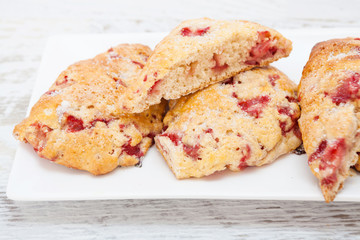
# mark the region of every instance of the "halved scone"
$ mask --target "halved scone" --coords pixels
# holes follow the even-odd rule
[[[274,30],[256,23],[245,21],[225,21],[203,18],[184,21],[173,30],[156,47],[145,65],[141,75],[136,79],[137,83],[129,97],[132,103],[129,107],[130,112],[140,112],[152,105],[159,103],[162,98],[168,99],[175,99],[196,91],[212,84],[233,76],[240,72],[259,66],[264,66],[283,57],[288,56],[292,49],[291,41],[285,38],[281,34]]]

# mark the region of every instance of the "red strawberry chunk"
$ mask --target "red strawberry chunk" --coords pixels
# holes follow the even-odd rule
[[[194,146],[192,146],[184,144],[183,147],[184,151],[187,155],[195,160],[200,160],[199,157],[199,152],[200,146],[201,145],[197,144]]]
[[[248,114],[253,117],[258,118],[262,112],[262,109],[267,105],[270,100],[270,97],[268,96],[258,96],[254,98],[249,100],[239,101],[238,104],[240,108]]]
[[[321,181],[321,185],[325,185],[332,186],[337,180],[337,173],[339,169],[340,169],[346,153],[346,143],[344,138],[340,138],[330,142],[323,140],[319,145],[319,146],[314,153],[310,155],[310,156],[308,161],[310,165],[313,161],[318,160],[320,161],[319,166],[319,170],[322,171],[328,170],[329,172],[328,176],[323,177]]]
[[[207,33],[210,28],[211,27],[201,28],[196,29],[198,30],[192,31],[189,27],[185,27],[181,29],[181,35],[184,36],[191,37],[198,36],[202,36]]]
[[[289,96],[284,97],[290,102],[297,103],[298,103],[297,99],[293,97]]]
[[[220,72],[228,68],[230,66],[226,63],[221,64],[220,62],[221,60],[221,55],[217,54],[214,54],[213,57],[214,62],[215,60],[215,65],[211,69],[216,72]]]
[[[299,138],[301,139],[301,134],[299,129],[295,112],[292,108],[285,106],[286,107],[282,106],[283,107],[278,107],[278,110],[279,114],[282,114],[287,116],[290,117],[291,122],[288,125],[287,121],[283,121],[279,120],[279,125],[281,129],[282,133],[283,137],[284,136],[289,132],[292,130],[294,130],[294,134]]]
[[[212,134],[213,133],[213,129],[209,128],[203,131],[206,133],[208,133]]]
[[[360,86],[359,79],[360,81],[360,74],[355,72],[352,76],[342,81],[342,84],[338,87],[336,88],[335,93],[331,94],[330,95],[333,102],[337,105],[341,103],[345,103],[350,100],[351,101],[355,100],[360,98],[359,92]]]
[[[298,139],[302,140],[302,135],[297,121],[296,121],[294,126],[293,129],[294,134]]]
[[[240,162],[238,167],[241,171],[242,170],[249,166],[248,165],[246,161],[249,159],[250,159],[251,155],[251,149],[249,145],[247,144],[245,148],[241,150],[243,155],[241,159],[240,158]]]
[[[83,123],[83,120],[77,118],[71,115],[68,115],[66,118],[65,123],[65,127],[66,131],[71,132],[75,132],[80,131],[86,128],[84,127]]]
[[[145,65],[137,61],[133,61],[131,62],[137,65],[141,68],[145,67],[143,66]]]
[[[145,137],[147,137],[153,139],[155,139],[153,138],[157,135],[153,132],[148,133]]]
[[[276,80],[280,79],[280,76],[276,74],[272,75],[270,75],[268,76],[269,80],[269,81],[273,87],[274,86],[276,85]]]
[[[182,137],[175,133],[164,133],[159,136],[167,137],[176,145],[174,146],[178,146],[181,142]]]
[[[323,155],[323,153],[325,150],[327,146],[327,141],[325,140],[323,140],[319,145],[317,149],[316,148],[315,152],[311,154],[308,160],[309,165],[310,164],[316,159]]]
[[[134,146],[131,146],[131,138],[127,143],[122,146],[122,154],[124,151],[127,155],[131,156],[135,156],[139,158],[145,155],[144,154],[141,150],[140,147],[140,143]]]
[[[152,94],[156,92],[159,85],[162,80],[160,78],[158,81],[157,79],[148,91],[149,94]]]
[[[46,125],[38,122],[36,122],[30,125],[35,128],[34,134],[35,136],[34,140],[31,142],[30,143],[33,147],[36,152],[41,152],[44,148],[46,144],[47,140],[47,134],[51,132],[54,129],[52,129]]]
[[[258,32],[258,40],[255,46],[252,47],[249,54],[249,57],[245,63],[249,65],[260,65],[261,60],[263,60],[269,58],[273,56],[277,53],[278,50],[276,46],[271,46],[273,45],[273,41],[268,38],[271,36],[270,32],[266,31],[260,31],[262,32]]]

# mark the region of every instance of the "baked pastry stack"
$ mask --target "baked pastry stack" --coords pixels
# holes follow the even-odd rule
[[[132,82],[132,78],[140,72],[151,52],[150,48],[139,44],[123,44],[112,48],[92,59],[81,61],[70,66],[64,71],[60,75],[48,91],[44,93],[32,109],[29,116],[14,128],[14,134],[18,140],[31,144],[40,157],[48,159],[54,162],[69,167],[88,171],[95,175],[108,173],[119,166],[129,166],[139,164],[148,149],[152,145],[153,137],[162,130],[162,120],[166,104],[165,102],[152,106],[147,110],[138,114],[124,114],[124,98]]]
[[[177,178],[201,177],[226,168],[237,171],[249,166],[259,166],[274,161],[277,157],[294,149],[301,143],[297,122],[300,113],[295,94],[295,85],[282,73],[273,67],[263,67],[281,58],[288,56],[292,49],[291,42],[275,30],[255,23],[244,21],[220,21],[204,18],[183,22],[158,44],[153,52],[147,47],[140,45],[120,45],[92,59],[79,62],[71,66],[60,75],[53,86],[40,99],[33,108],[29,117],[15,127],[14,133],[17,138],[32,145],[39,156],[69,167],[86,170],[94,174],[104,174],[119,166],[128,166],[138,164],[152,143],[152,138],[160,132],[163,126],[162,119],[165,109],[165,100],[176,99],[170,103],[171,109],[164,120],[167,130],[156,137],[157,146]]]
[[[318,43],[312,50],[309,60],[304,68],[302,77],[299,88],[299,96],[302,113],[299,121],[304,143],[304,147],[308,156],[308,163],[313,173],[319,180],[322,192],[326,201],[333,201],[337,193],[343,186],[345,179],[350,175],[350,167],[354,165],[358,160],[358,156],[357,152],[360,152],[360,137],[359,122],[360,116],[358,112],[360,104],[360,39],[347,38],[345,39],[335,39],[324,42]]]

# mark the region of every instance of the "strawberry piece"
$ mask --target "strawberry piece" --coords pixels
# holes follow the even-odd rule
[[[238,106],[244,111],[248,114],[253,117],[258,118],[262,112],[262,109],[267,105],[270,100],[270,97],[268,96],[258,96],[254,98],[249,100],[241,101],[238,102]]]
[[[314,153],[310,155],[308,162],[310,164],[315,160],[320,160],[319,166],[319,170],[329,172],[329,174],[321,179],[321,185],[326,185],[331,187],[337,180],[337,173],[343,161],[344,157],[346,153],[346,143],[344,138],[340,138],[333,141],[329,143],[327,140],[323,140],[319,145],[319,146]]]
[[[308,160],[308,164],[310,164],[316,159],[323,155],[323,153],[325,150],[327,146],[327,141],[325,140],[323,140],[319,145],[315,152],[311,154]]]
[[[220,72],[228,68],[230,66],[226,63],[220,64],[221,59],[221,55],[217,54],[214,53],[213,56],[213,60],[215,61],[215,65],[211,69],[216,72]]]
[[[160,79],[158,80],[156,80],[153,85],[152,87],[151,85],[151,87],[148,91],[149,94],[152,94],[156,92],[157,90],[157,88],[162,80]]]
[[[198,30],[192,31],[189,27],[185,27],[181,29],[181,34],[182,36],[191,37],[198,36],[202,36],[207,33],[210,28],[211,27],[202,28],[196,29]]]
[[[122,146],[122,154],[124,151],[127,155],[131,156],[135,156],[139,158],[145,155],[144,154],[141,150],[140,147],[140,143],[134,146],[131,146],[131,138],[127,143]]]
[[[47,135],[54,129],[52,129],[46,125],[39,122],[36,122],[30,125],[35,128],[35,129],[34,133],[35,137],[30,143],[33,147],[36,152],[41,152],[44,148],[46,144],[47,140]]]
[[[294,134],[298,139],[302,140],[302,135],[297,121],[296,121],[294,126],[293,129]]]
[[[336,88],[335,93],[331,94],[330,95],[331,98],[333,102],[337,105],[341,103],[345,103],[350,100],[351,101],[355,100],[360,98],[359,92],[360,86],[359,79],[360,81],[360,74],[358,73],[354,73],[353,75],[348,78],[344,80],[340,86]],[[327,94],[325,93],[325,95],[329,95]]]
[[[294,134],[300,139],[301,139],[301,133],[299,129],[295,112],[292,108],[288,107],[278,107],[278,110],[279,114],[282,114],[290,117],[291,121],[290,125],[287,124],[287,121],[283,121],[279,120],[279,124],[282,132],[283,137],[284,136],[289,132],[292,130],[294,130]]]
[[[213,129],[209,128],[203,131],[206,133],[212,134],[213,133]]]
[[[290,102],[297,103],[298,103],[297,99],[293,97],[289,96],[284,97]]]
[[[65,130],[69,132],[75,132],[80,131],[86,128],[84,126],[83,124],[83,120],[77,118],[71,115],[69,115],[66,117],[65,124]]]
[[[260,31],[262,32],[258,32],[258,40],[255,46],[252,47],[249,54],[249,57],[245,63],[249,65],[260,65],[261,60],[263,60],[269,58],[273,56],[277,53],[278,50],[276,46],[271,46],[273,45],[273,41],[269,39],[271,35],[269,31]]]
[[[278,107],[278,111],[281,115],[282,114],[286,115],[292,118],[294,117],[294,113],[290,113],[292,112],[292,109],[289,107]]]
[[[153,139],[155,138],[156,134],[152,132],[148,133],[145,137],[147,137]]]
[[[270,75],[268,76],[269,80],[269,81],[273,87],[274,86],[276,85],[276,80],[280,79],[280,76],[277,74],[273,74],[275,75]]]
[[[168,129],[168,125],[164,125],[162,131],[163,132],[164,132]]]
[[[137,65],[141,68],[145,67],[143,66],[145,65],[137,61],[133,61],[131,62]]]
[[[182,137],[175,133],[164,133],[159,136],[167,137],[176,145],[174,146],[178,146],[181,142]]]
[[[249,166],[246,162],[251,156],[251,149],[249,145],[247,144],[244,150],[243,148],[242,151],[243,156],[240,160],[240,162],[238,166],[239,169],[242,170]]]
[[[187,155],[195,160],[202,160],[199,157],[199,152],[200,146],[201,145],[197,144],[194,146],[192,146],[184,144],[183,147],[184,151]]]

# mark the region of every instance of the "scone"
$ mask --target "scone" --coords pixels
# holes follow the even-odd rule
[[[154,136],[162,130],[162,120],[166,102],[153,106],[145,112],[137,114],[123,114],[123,103],[125,94],[132,83],[131,79],[140,72],[151,52],[148,47],[138,44],[123,44],[108,50],[92,59],[81,61],[70,66],[62,72],[55,82],[33,107],[28,117],[15,127],[14,132],[15,137],[24,142],[31,144],[39,156],[69,167],[88,171],[95,175],[108,173],[119,166],[131,166],[139,163],[152,143]]]
[[[259,166],[273,162],[279,156],[297,148],[301,143],[301,135],[297,123],[300,112],[295,93],[296,85],[289,80],[283,73],[272,67],[262,67],[243,72],[221,83],[217,83],[195,93],[170,102],[170,110],[164,118],[165,131],[154,138],[157,147],[178,179],[207,176],[215,172],[228,168],[233,171],[239,171],[249,166]]]
[[[212,84],[233,76],[242,71],[258,66],[264,66],[283,57],[288,56],[292,48],[291,41],[285,38],[275,30],[255,23],[244,21],[219,21],[206,18],[189,20],[183,22],[173,30],[158,44],[145,65],[136,85],[129,97],[133,104],[129,107],[131,112],[140,112],[152,105],[159,103],[162,98],[168,99],[175,99],[196,91]]]
[[[357,154],[360,150],[359,141],[360,134],[359,127],[360,85],[360,39],[347,38],[345,39],[335,39],[319,43],[312,49],[309,60],[304,68],[299,90],[299,98],[302,111],[299,123],[303,138],[304,143],[304,147],[308,156],[308,163],[313,173],[319,180],[321,189],[325,199],[328,202],[333,201],[337,193],[343,186],[345,180],[349,175],[351,166],[355,164],[358,158]]]

